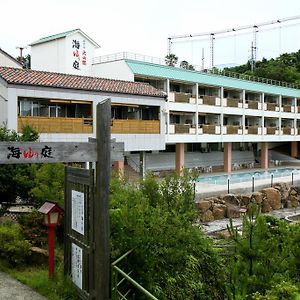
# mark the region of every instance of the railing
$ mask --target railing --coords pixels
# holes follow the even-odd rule
[[[242,100],[231,98],[227,98],[227,107],[239,107],[239,103],[242,103]]]
[[[112,300],[123,300],[132,299],[133,293],[134,295],[133,287],[139,291],[141,295],[146,296],[148,299],[157,300],[159,299],[157,298],[144,288],[131,277],[130,276],[131,272],[127,273],[118,267],[117,264],[120,262],[130,254],[131,254],[133,250],[130,250],[118,259],[111,264],[112,268]],[[123,278],[119,280],[119,275]],[[129,297],[131,298],[126,298]]]
[[[248,134],[258,134],[258,126],[247,126],[246,129],[248,132]]]
[[[21,132],[24,125],[30,125],[34,129],[40,133],[93,133],[93,118],[73,118],[51,117],[42,117],[22,116],[18,116],[18,131]]]
[[[291,135],[292,133],[292,128],[290,127],[282,127],[282,131],[284,135]]]
[[[216,98],[217,97],[213,96],[202,95],[199,97],[203,99],[203,104],[208,105],[216,105]]]
[[[182,93],[176,92],[174,93],[175,97],[175,102],[188,103],[189,103],[189,101],[192,95],[189,93]]]
[[[277,107],[279,106],[275,103],[271,103],[267,102],[266,105],[267,103],[267,110],[270,111],[276,111],[276,107]]]
[[[227,125],[222,127],[226,128],[226,134],[242,134],[242,127],[239,125]]]
[[[221,130],[219,125],[215,125],[201,124],[200,126],[199,124],[199,129],[201,129],[203,134],[220,134],[220,130]]]
[[[267,127],[267,134],[274,135],[276,134],[277,128],[278,127]]]
[[[292,106],[290,105],[283,105],[283,111],[286,112],[292,112]]]
[[[112,122],[112,127],[111,131],[112,133],[121,134],[159,134],[160,132],[160,121],[158,120],[131,120],[113,119]]]
[[[260,102],[252,100],[247,100],[246,102],[248,105],[248,109],[258,109],[258,103]]]
[[[229,77],[242,80],[253,81],[267,84],[280,86],[289,88],[300,89],[300,84],[289,83],[281,81],[265,78],[255,76],[251,75],[237,73],[225,70],[220,70],[216,68],[208,69],[203,70],[201,66],[193,65],[196,71],[211,74],[222,76]],[[101,56],[93,58],[93,64],[103,63],[108,62],[126,59],[128,59],[145,62],[162,65],[166,65],[165,59],[140,54],[125,52],[121,52],[112,54],[109,55]]]

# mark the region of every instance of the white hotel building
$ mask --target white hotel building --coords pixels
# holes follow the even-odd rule
[[[281,143],[287,143],[291,157],[298,157],[298,142],[300,138],[300,92],[299,86],[265,79],[261,80],[234,75],[215,74],[201,71],[193,71],[164,65],[164,61],[134,54],[122,53],[95,58],[94,51],[100,46],[78,29],[64,33],[41,39],[31,44],[32,69],[53,72],[57,72],[136,82],[148,83],[157,89],[165,92],[168,97],[142,97],[118,95],[115,100],[113,96],[112,114],[113,118],[112,135],[119,141],[124,141],[126,152],[167,150],[176,152],[176,169],[179,173],[185,165],[184,154],[193,150],[195,156],[204,152],[214,151],[215,155],[222,155],[225,172],[231,172],[233,165],[234,150],[248,151],[259,150],[259,162],[262,168],[268,168],[269,164],[268,150]],[[15,93],[12,108],[15,115],[7,117],[12,129],[17,129],[23,117],[35,119],[33,115],[22,116],[22,105],[26,105],[25,100],[37,96],[43,98],[35,89],[29,93]],[[44,132],[42,137],[46,139],[72,139],[76,137],[68,132]],[[72,92],[71,98],[82,103],[91,101],[91,97],[78,90]],[[65,95],[49,93],[47,98],[56,99],[66,99]],[[58,118],[58,112],[52,112],[50,107],[48,118]],[[145,121],[153,121],[153,125],[145,124]],[[89,136],[95,133],[89,132]]]

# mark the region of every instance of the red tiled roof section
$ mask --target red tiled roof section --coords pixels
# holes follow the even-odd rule
[[[58,73],[40,71],[21,69],[6,67],[0,67],[0,76],[9,84],[24,85],[39,86],[81,90],[114,93],[130,94],[157,97],[166,97],[165,93],[153,87],[147,83],[143,83],[124,81],[99,78],[95,77],[81,76]]]

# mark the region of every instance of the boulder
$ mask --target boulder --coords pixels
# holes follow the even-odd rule
[[[222,198],[222,200],[226,202],[227,205],[227,203],[238,206],[240,205],[240,202],[237,196],[233,194],[226,194],[228,195],[224,195]]]
[[[251,195],[253,202],[255,202],[257,204],[261,204],[263,200],[263,194],[260,192],[255,192]]]
[[[291,188],[290,193],[290,195],[292,195],[296,196],[297,195],[297,191],[293,188]]]
[[[266,188],[261,191],[264,195],[270,205],[272,209],[276,210],[281,209],[282,205],[281,204],[281,195],[278,189],[272,188],[272,187],[270,188]]]
[[[283,203],[287,201],[290,193],[291,186],[287,183],[276,183],[273,187],[279,191],[281,196],[281,200]]]
[[[226,217],[229,218],[239,218],[241,214],[240,213],[240,208],[237,206],[229,203],[227,204]]]
[[[206,210],[208,211],[204,212],[200,218],[202,222],[210,222],[214,220],[214,218],[213,214],[211,210]]]
[[[224,219],[226,214],[226,205],[220,204],[216,204],[215,206],[214,204],[212,211],[214,219],[215,220],[217,220]]]
[[[294,208],[298,207],[298,198],[296,196],[292,195],[291,195],[289,200],[290,204],[290,208]]]
[[[262,203],[261,206],[262,204],[261,212],[263,213],[267,213],[271,211],[272,209],[270,204],[267,198],[264,198]]]
[[[240,204],[243,206],[247,206],[250,202],[251,204],[252,199],[252,195],[241,195],[241,199]]]
[[[212,202],[210,201],[205,200],[201,200],[201,201],[197,203],[197,205],[198,209],[202,212],[206,212],[208,210],[212,207]]]

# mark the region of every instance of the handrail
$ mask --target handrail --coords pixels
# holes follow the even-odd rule
[[[127,280],[140,291],[146,296],[150,299],[154,300],[158,300],[158,298],[157,298],[144,288],[137,282],[126,273],[118,267],[115,265],[118,263],[131,253],[133,252],[133,249],[131,249],[119,258],[112,263],[111,265],[113,269],[123,276],[123,279],[118,283],[116,285],[114,288],[115,289],[118,287],[120,282],[123,282],[125,277],[126,281]],[[125,297],[117,291],[122,298],[123,299],[127,299],[126,297],[127,293],[125,296]],[[128,293],[130,291],[129,289]]]

